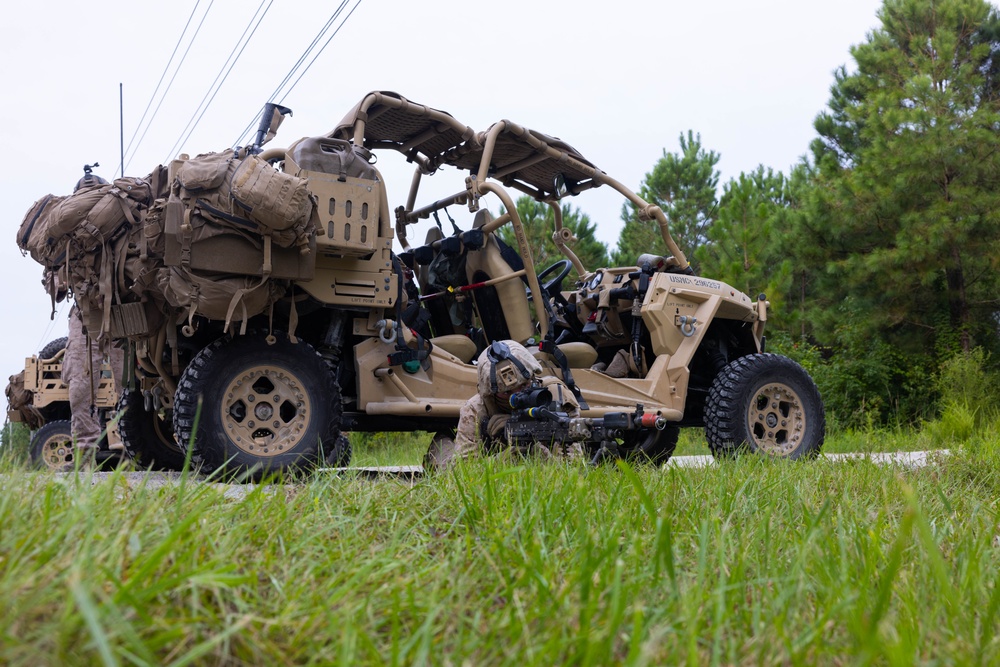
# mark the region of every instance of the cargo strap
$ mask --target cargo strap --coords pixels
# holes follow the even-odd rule
[[[165,339],[172,352],[171,357],[171,368],[172,374],[175,378],[180,375],[177,328],[176,326],[167,326],[165,329]],[[157,353],[162,352],[162,350]]]
[[[562,376],[565,383],[573,394],[579,404],[580,410],[585,410],[589,409],[589,405],[584,398],[581,391],[574,381],[566,355],[554,342],[544,340],[539,343],[539,350],[544,353],[548,353],[552,355],[561,369]]]
[[[433,346],[429,339],[425,339],[418,331],[411,329],[411,333],[416,339],[417,346],[415,350],[407,345],[401,332],[396,336],[395,351],[387,356],[389,365],[393,366],[402,364],[411,361],[419,361],[422,368],[426,370],[429,366],[429,359]],[[397,277],[396,321],[400,327],[403,325],[402,312],[403,280],[402,263],[393,252],[392,257],[392,265]]]
[[[387,358],[389,365],[395,366],[411,361],[419,361],[426,370],[427,361],[433,349],[433,345],[429,339],[425,339],[419,332],[411,329],[410,333],[415,337],[417,345],[415,349],[408,346],[403,339],[402,335],[397,335],[396,348],[396,352],[389,354]]]
[[[649,289],[651,269],[647,271],[647,267],[640,270],[638,277],[638,286],[631,310],[632,322],[632,329],[631,360],[640,376],[645,376],[644,361],[641,344],[642,327],[641,306]],[[631,278],[636,274],[630,274]]]

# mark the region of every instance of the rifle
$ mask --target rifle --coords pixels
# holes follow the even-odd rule
[[[636,404],[636,410],[631,412],[609,412],[600,417],[570,417],[567,413],[553,409],[551,393],[546,389],[537,387],[510,395],[510,403],[514,410],[504,429],[505,439],[510,446],[517,447],[529,446],[535,443],[553,443],[578,442],[594,453],[590,463],[597,464],[619,455],[617,441],[628,432],[637,432],[650,429],[663,430],[668,422],[658,414],[646,414],[641,404]]]

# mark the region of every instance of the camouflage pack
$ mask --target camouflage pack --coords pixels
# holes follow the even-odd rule
[[[226,233],[232,233],[248,238],[270,238],[272,244],[280,248],[296,247],[307,249],[316,229],[313,198],[309,194],[306,180],[277,170],[257,156],[230,150],[177,161],[172,167],[176,173],[171,192],[171,215],[180,231],[179,215],[183,215],[183,222],[193,228],[192,234],[203,237]]]
[[[9,382],[5,390],[5,394],[8,402],[8,415],[15,415],[15,420],[25,422],[31,430],[39,428],[45,421],[39,410],[33,406],[33,393],[25,388],[25,371],[23,370],[18,373],[9,377]]]

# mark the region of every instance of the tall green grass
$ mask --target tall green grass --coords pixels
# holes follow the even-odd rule
[[[157,488],[145,477],[117,473],[106,479],[29,473],[5,463],[0,478],[0,664],[236,665],[241,664],[512,664],[645,665],[678,664],[995,664],[1000,661],[997,499],[1000,493],[1000,440],[960,449],[924,468],[880,467],[868,461],[790,463],[750,457],[698,469],[601,468],[488,459],[468,462],[413,484],[320,472],[305,482],[251,486],[234,500],[221,486],[189,480]]]

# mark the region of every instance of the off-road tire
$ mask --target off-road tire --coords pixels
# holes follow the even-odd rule
[[[120,415],[119,424],[119,431],[125,451],[138,468],[160,471],[178,471],[184,469],[185,453],[177,443],[174,434],[172,420],[163,420],[153,411],[145,411],[143,395],[139,391],[132,389],[125,389],[119,399],[117,410]]]
[[[327,450],[324,446],[326,465],[335,468],[345,468],[349,466],[352,458],[352,446],[348,437],[345,433],[341,433],[334,441],[333,447]]]
[[[672,424],[668,424],[663,430],[653,430],[649,433],[641,436],[634,442],[627,439],[624,444],[627,448],[625,454],[627,460],[637,463],[641,463],[659,466],[668,462],[676,448],[680,433],[680,428]]]
[[[267,474],[310,469],[316,465],[321,441],[325,452],[336,447],[342,411],[339,388],[331,371],[315,349],[303,341],[292,344],[285,334],[276,332],[272,338],[260,333],[218,339],[195,355],[180,377],[175,397],[173,423],[178,442],[183,449],[191,448],[192,465],[201,465],[203,472],[221,471],[228,477],[258,479]]]
[[[725,367],[713,381],[705,406],[705,431],[709,447],[716,458],[731,458],[744,451],[758,452],[780,458],[796,459],[817,456],[825,438],[825,415],[822,400],[814,382],[800,365],[789,358],[773,354],[753,354],[736,359]]]
[[[39,351],[38,356],[39,359],[44,360],[50,359],[67,347],[68,341],[68,337],[64,336],[53,340],[48,343]]]
[[[33,467],[42,470],[63,471],[73,466],[75,449],[72,440],[71,422],[67,420],[59,420],[46,423],[33,434],[29,446],[29,458]]]

